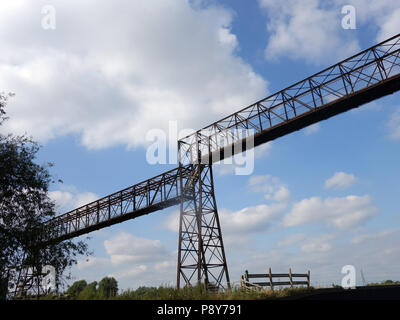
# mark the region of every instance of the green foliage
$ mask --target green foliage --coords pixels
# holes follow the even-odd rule
[[[40,298],[44,300],[64,299],[81,300],[103,300],[107,299],[114,300],[268,300],[286,298],[293,296],[305,294],[315,291],[314,287],[306,288],[308,287],[289,288],[270,290],[248,290],[240,288],[234,288],[216,293],[205,290],[204,286],[187,287],[180,289],[173,287],[166,286],[154,287],[148,287],[142,286],[134,290],[128,289],[114,296],[106,297],[100,288],[100,282],[97,287],[97,282],[92,282],[85,286],[86,282],[83,280],[75,282],[63,295],[47,295]]]
[[[97,289],[97,282],[95,281],[90,283],[80,292],[80,293],[77,297],[77,299],[82,300],[98,300],[102,297],[101,296]]]
[[[69,299],[86,300],[93,300],[110,299],[116,297],[118,292],[118,284],[116,279],[112,277],[105,277],[98,283],[95,281],[88,284],[85,280],[80,280],[73,283],[67,290],[65,294]]]
[[[51,163],[40,165],[36,163],[36,157],[40,148],[38,144],[26,136],[5,135],[0,133],[0,269],[0,279],[7,279],[10,284],[15,286],[19,270],[24,267],[34,267],[39,273],[43,266],[50,265],[55,268],[56,274],[60,275],[69,267],[76,263],[76,256],[87,253],[87,245],[82,242],[75,243],[70,240],[59,243],[54,243],[43,246],[42,241],[48,237],[50,231],[43,223],[55,216],[55,205],[48,196],[49,187],[54,181],[49,171]],[[5,107],[8,99],[11,95],[0,94],[0,125],[7,120],[5,113]],[[0,299],[5,298],[3,293]]]
[[[368,284],[368,286],[372,286],[387,285],[400,285],[400,281],[386,280],[384,281],[383,281],[379,283],[372,283]]]
[[[84,290],[87,285],[87,282],[84,280],[78,280],[80,281],[76,281],[67,289],[66,293],[67,295],[75,298]]]
[[[114,297],[117,295],[118,291],[118,284],[116,279],[112,277],[104,277],[99,283],[99,290],[100,294],[104,296],[106,298]]]
[[[309,292],[314,290],[314,288],[288,288],[276,290],[253,290],[249,291],[241,288],[235,288],[221,292],[215,293],[205,290],[204,287],[198,286],[189,288],[177,289],[173,287],[167,287],[161,286],[157,288],[153,287],[140,287],[135,290],[128,290],[124,291],[116,297],[116,299],[127,300],[261,300],[282,298]]]

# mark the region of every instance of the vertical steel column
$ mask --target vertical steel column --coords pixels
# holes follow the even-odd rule
[[[212,170],[212,164],[192,164],[192,170],[186,181],[180,179],[181,196],[180,213],[178,255],[177,280],[177,287],[180,288],[181,284],[188,286],[204,284],[206,288],[210,290],[222,288],[230,286],[229,277],[218,214],[215,197]]]
[[[35,296],[39,296],[45,293],[41,285],[42,285],[43,274],[34,267],[25,266],[21,266],[18,271],[18,277],[12,292],[9,292],[13,298],[20,298],[28,295]]]

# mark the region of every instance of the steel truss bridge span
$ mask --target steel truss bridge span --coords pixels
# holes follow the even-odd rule
[[[180,204],[179,237],[177,281],[178,288],[182,283],[189,285],[204,282],[208,288],[220,288],[230,283],[214,192],[212,164],[233,155],[236,150],[244,151],[290,133],[398,91],[400,87],[400,34],[393,37],[317,73],[220,120],[178,141],[179,167],[66,213],[46,222],[49,227],[49,241],[62,241],[174,205]],[[244,138],[238,135],[237,130],[252,130],[252,136]],[[252,145],[246,143],[250,137],[253,141]]]

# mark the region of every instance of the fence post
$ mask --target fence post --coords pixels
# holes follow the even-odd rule
[[[310,285],[310,270],[308,270],[307,277],[307,282],[308,282],[307,286],[309,289]]]
[[[244,277],[245,276],[241,275],[241,281],[240,285],[241,283],[241,288],[246,288],[246,283],[244,281]]]
[[[268,273],[269,274],[270,286],[271,290],[275,289],[273,288],[273,284],[272,277],[271,268],[269,268]]]
[[[245,278],[246,282],[249,282],[248,271],[249,270],[245,270]]]
[[[293,288],[293,284],[292,275],[291,268],[289,268],[289,279],[291,288]]]

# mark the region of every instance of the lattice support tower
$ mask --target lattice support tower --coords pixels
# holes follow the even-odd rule
[[[178,259],[177,278],[177,287],[180,288],[182,281],[185,286],[200,285],[204,285],[207,290],[214,290],[229,287],[230,283],[221,229],[215,197],[213,180],[212,165],[197,164],[193,166],[191,183],[186,186],[181,182],[181,196],[179,230]]]

